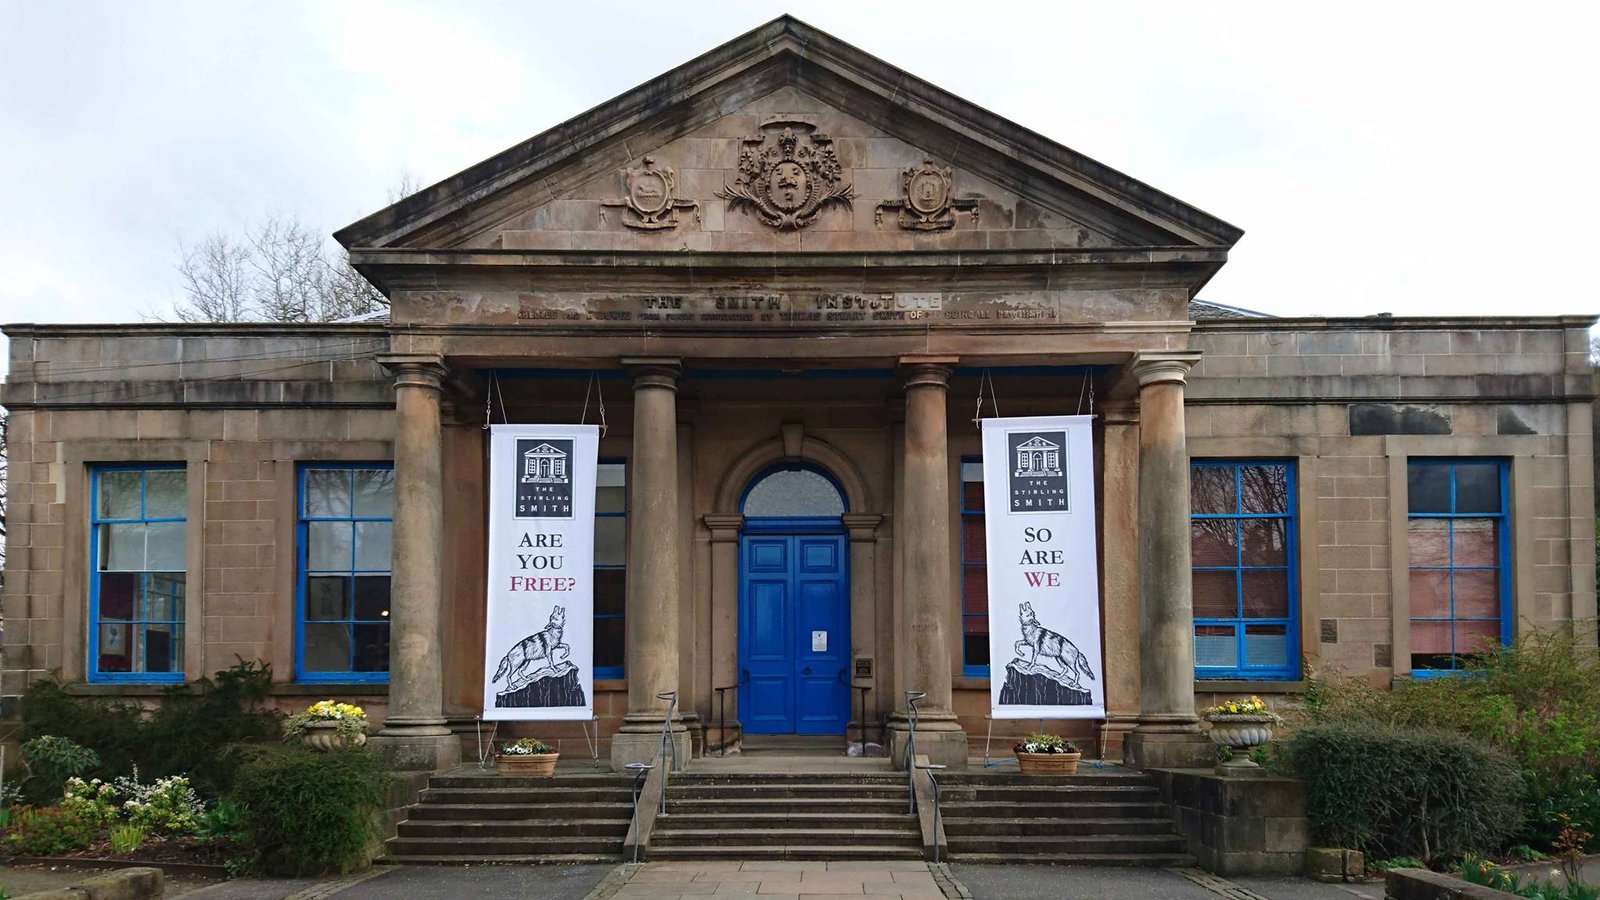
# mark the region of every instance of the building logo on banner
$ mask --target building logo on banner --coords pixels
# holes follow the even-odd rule
[[[1096,536],[1093,512],[1093,455],[1090,417],[1072,416],[982,420],[985,521],[990,611],[991,707],[994,718],[1099,718],[1104,717]]]
[[[488,581],[484,683],[484,718],[585,720],[592,717],[593,585],[594,512],[598,441],[597,426],[492,425]]]
[[[516,441],[516,518],[570,518],[572,514],[572,481],[570,470],[573,445],[572,440],[520,440]]]
[[[1066,437],[1063,431],[1020,432],[1007,434],[1011,463],[1008,491],[1010,512],[1035,512],[1064,511],[1068,509],[1068,479],[1064,469],[1066,462]]]

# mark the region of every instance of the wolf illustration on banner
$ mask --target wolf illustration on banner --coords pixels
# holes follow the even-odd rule
[[[1080,679],[1097,680],[1088,658],[1073,642],[1062,634],[1042,626],[1030,602],[1024,600],[1019,606],[1019,621],[1023,639],[1014,643],[1013,650],[1017,655],[1007,667],[1007,677],[1000,696],[1000,703],[1006,705],[1065,705],[1080,706],[1092,703],[1092,695]],[[1059,664],[1059,668],[1049,665],[1050,659]]]
[[[517,643],[502,658],[491,681],[497,683],[506,678],[506,688],[495,696],[496,707],[579,706],[584,704],[583,689],[577,682],[577,667],[567,660],[571,652],[570,647],[562,641],[565,624],[565,608],[556,605],[551,615],[547,627]]]

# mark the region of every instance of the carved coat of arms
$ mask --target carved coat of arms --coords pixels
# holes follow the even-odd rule
[[[678,224],[677,211],[697,209],[698,203],[678,199],[676,195],[676,178],[673,168],[657,166],[654,158],[646,155],[641,166],[623,170],[624,182],[624,196],[621,200],[602,201],[602,206],[624,208],[623,224],[632,229],[654,231],[675,228]]]
[[[849,207],[853,185],[843,181],[843,170],[830,137],[810,131],[812,126],[804,122],[779,120],[785,127],[774,135],[760,133],[743,138],[739,162],[739,175],[732,184],[725,183],[716,195],[729,200],[732,207],[748,205],[760,220],[781,230],[795,230],[810,224],[824,206],[834,202]]]
[[[876,209],[875,220],[881,224],[884,210],[897,211],[899,227],[911,230],[925,231],[948,230],[955,226],[954,210],[971,211],[976,221],[978,201],[957,199],[952,196],[952,177],[950,167],[939,167],[931,158],[926,158],[921,165],[907,168],[902,175],[902,196],[901,200],[881,202]]]

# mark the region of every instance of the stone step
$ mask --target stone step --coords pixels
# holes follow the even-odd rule
[[[545,837],[574,836],[616,838],[620,840],[626,836],[630,823],[630,819],[595,819],[569,818],[554,820],[505,821],[471,820],[421,820],[413,818],[398,824],[398,834],[402,837],[435,838],[451,838],[463,840],[475,840],[481,837]]]
[[[626,790],[630,788],[633,780],[630,776],[621,776],[613,774],[579,775],[559,775],[551,777],[502,776],[491,774],[474,774],[470,775],[436,775],[430,778],[428,787],[443,788],[539,788],[543,787],[560,788],[604,788]]]
[[[902,787],[907,783],[905,773],[883,772],[867,772],[809,773],[805,772],[743,773],[725,772],[721,773],[691,773],[673,774],[670,779],[672,784],[781,784],[792,783],[870,785],[898,785]]]
[[[1086,866],[1160,868],[1188,868],[1197,865],[1195,857],[1186,853],[1167,854],[1157,853],[1114,854],[1092,853],[1065,853],[1035,856],[1020,856],[1010,853],[985,853],[959,852],[952,847],[950,857],[954,861],[971,864],[1032,864]]]
[[[1037,803],[1019,802],[1001,806],[988,802],[964,801],[951,801],[945,798],[940,805],[946,820],[1003,816],[1007,818],[1072,818],[1085,817],[1148,818],[1170,821],[1169,809],[1159,802],[1041,802]]]
[[[390,839],[386,844],[390,856],[398,859],[416,856],[459,856],[470,855],[480,860],[509,856],[546,856],[556,854],[572,854],[621,858],[623,837],[576,836],[572,837],[478,837],[474,838],[400,837]]]
[[[907,798],[907,788],[903,785],[856,785],[841,783],[814,784],[801,782],[780,784],[725,783],[698,783],[686,784],[669,782],[668,791],[669,804],[675,798],[694,799],[749,798],[829,798],[839,801],[851,801],[859,799]]]
[[[920,832],[914,822],[903,828],[773,828],[739,831],[721,828],[658,828],[652,835],[650,848],[677,846],[708,847],[757,843],[775,846],[837,847],[846,850],[856,845],[921,847]]]
[[[776,797],[696,798],[669,797],[668,808],[670,814],[709,816],[746,811],[766,811],[802,813],[836,811],[842,808],[841,799],[832,797]],[[850,811],[866,813],[906,813],[909,800],[903,795],[897,798],[875,799],[858,799],[847,802]]]
[[[943,819],[946,834],[952,842],[959,838],[1000,835],[1047,836],[1056,835],[1174,835],[1173,824],[1165,818],[1017,818],[1006,816],[983,818],[955,818],[946,814]]]
[[[710,815],[698,812],[689,812],[669,807],[669,813],[657,818],[657,829],[668,827],[701,827],[711,823],[728,830],[749,829],[755,830],[781,826],[786,823],[807,827],[824,827],[835,825],[841,828],[883,828],[916,827],[916,819],[907,813],[904,804],[898,804],[894,811],[864,812],[852,807],[850,812],[830,811],[770,811],[763,807],[730,811],[720,810]]]
[[[632,795],[630,790],[589,789],[583,788],[569,789],[485,788],[428,788],[421,793],[420,802],[451,804],[555,804],[576,805],[632,803]]]
[[[994,835],[949,837],[951,854],[978,853],[1000,854],[1018,858],[1029,856],[1054,856],[1062,854],[1162,854],[1175,855],[1187,852],[1187,841],[1177,834],[1163,835]]]
[[[1085,772],[1081,769],[1078,774],[1068,776],[1046,775],[1023,775],[1014,771],[1006,772],[974,772],[940,773],[939,778],[942,785],[966,787],[971,786],[1017,786],[1040,787],[1089,785],[1153,785],[1153,781],[1145,774],[1134,772]]]
[[[484,856],[480,854],[418,854],[399,857],[382,857],[375,861],[380,864],[403,865],[428,865],[451,866],[484,865],[564,865],[614,863],[620,858],[617,854],[555,853],[555,854]]]
[[[410,820],[502,820],[564,821],[569,819],[606,817],[615,820],[630,820],[632,813],[632,803],[588,804],[454,804],[428,802],[414,805],[409,812]]]
[[[920,860],[925,857],[921,846],[883,845],[791,845],[746,843],[708,846],[652,846],[647,853],[649,861],[695,860],[728,860],[751,861],[788,860]]]

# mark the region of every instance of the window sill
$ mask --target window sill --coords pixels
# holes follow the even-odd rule
[[[184,692],[192,690],[191,683],[75,683],[63,685],[63,690],[70,695],[83,696],[140,697],[159,696],[175,689]],[[287,683],[273,683],[269,690],[269,696],[387,696],[390,685],[382,683],[317,683],[309,684]]]
[[[954,689],[963,690],[991,690],[991,679],[987,677],[958,676],[953,679],[952,685]]]
[[[1275,680],[1203,679],[1195,679],[1195,691],[1201,693],[1243,693],[1260,694],[1303,693],[1307,688],[1307,680]]]
[[[628,684],[626,679],[596,679],[594,682],[594,689],[596,692],[603,691],[611,691],[626,692]]]

